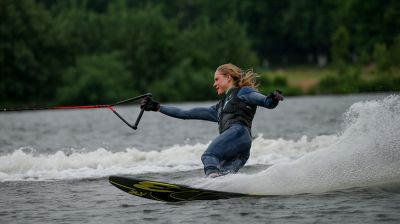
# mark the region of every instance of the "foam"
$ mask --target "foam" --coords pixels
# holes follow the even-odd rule
[[[209,144],[196,144],[192,145],[175,145],[160,151],[143,151],[133,148],[129,148],[124,151],[114,152],[109,149],[100,148],[94,151],[87,151],[84,149],[74,149],[66,151],[58,151],[52,154],[42,154],[38,153],[40,150],[27,147],[18,149],[13,152],[0,157],[0,181],[30,180],[56,180],[90,178],[99,178],[114,174],[138,174],[160,172],[173,172],[193,170],[202,168],[202,164],[200,159],[202,154],[206,149]],[[271,165],[299,158],[305,154],[317,149],[323,145],[327,145],[332,141],[332,137],[326,136],[322,136],[315,138],[312,142],[308,141],[306,135],[297,141],[280,139],[264,139],[261,134],[253,142],[252,153],[247,165],[255,165],[260,164]]]
[[[186,145],[184,146],[175,146],[165,150],[145,152],[133,148],[129,148],[124,151],[119,152],[115,152],[102,148],[88,152],[84,150],[72,150],[75,152],[69,153],[58,151],[53,154],[40,154],[36,155],[32,152],[27,152],[23,149],[18,149],[11,153],[6,155],[0,156],[0,181],[30,180],[53,180],[74,179],[103,177],[113,174],[135,174],[155,172],[172,172],[188,170],[200,167],[200,163],[196,161],[195,157],[201,153],[201,146],[197,145]]]
[[[343,125],[336,135],[317,136],[311,139],[305,136],[297,140],[273,139],[267,139],[260,135],[254,140],[248,166],[261,164],[270,167],[256,174],[243,174],[231,175],[211,180],[200,177],[189,178],[183,182],[196,187],[201,187],[220,190],[267,195],[274,195],[324,192],[357,187],[382,186],[398,190],[400,182],[400,96],[396,95],[377,101],[366,101],[353,104],[343,116]],[[85,149],[61,150],[51,154],[40,153],[40,149],[20,148],[11,153],[0,156],[0,181],[64,180],[69,179],[99,178],[117,174],[127,174],[131,175],[149,173],[178,172],[203,168],[200,159],[208,144],[195,144],[193,145],[174,145],[159,151],[141,150],[129,148],[123,151],[116,152],[111,149],[100,148],[93,151],[86,151]]]
[[[200,184],[198,186],[229,191],[248,193],[274,195],[308,193],[317,193],[359,187],[382,186],[400,187],[400,96],[390,96],[383,100],[354,103],[344,115],[343,129],[338,134],[336,138],[330,138],[330,144],[317,145],[317,149],[295,160],[278,163],[259,173],[252,175],[234,175]],[[308,142],[308,145],[316,145]]]

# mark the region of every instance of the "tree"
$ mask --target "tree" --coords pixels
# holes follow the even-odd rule
[[[66,103],[73,104],[80,103],[84,104],[103,103],[107,103],[139,94],[133,87],[133,81],[124,65],[121,61],[118,53],[113,53],[109,54],[104,54],[85,56],[80,56],[77,60],[77,65],[66,69],[63,74],[63,83],[58,92],[58,98],[60,103]]]
[[[206,18],[204,17],[199,19],[193,27],[184,31],[179,38],[179,48],[182,54],[179,58],[191,58],[193,68],[210,68],[214,69],[219,65],[230,62],[239,65],[244,68],[252,67],[258,64],[258,59],[255,53],[251,48],[251,43],[246,34],[245,28],[233,18],[226,19],[222,21],[212,23]]]
[[[374,48],[374,52],[373,54],[375,63],[376,63],[377,70],[381,72],[384,72],[388,70],[390,66],[390,55],[389,50],[388,50],[386,45],[382,43],[377,43]]]
[[[284,11],[282,21],[282,27],[283,31],[292,45],[293,50],[307,54],[311,54],[315,55],[322,54],[328,54],[330,46],[329,39],[334,29],[334,25],[332,17],[335,10],[335,3],[331,0],[298,0],[288,2],[288,8]]]
[[[390,52],[392,60],[391,62],[393,67],[400,67],[400,34],[398,34],[395,39],[392,47],[391,48]]]
[[[169,20],[164,17],[162,13],[162,8],[158,6],[147,5],[142,8],[132,9],[127,9],[121,6],[120,10],[111,10],[116,6],[110,5],[110,9],[108,13],[108,17],[105,23],[107,23],[106,39],[110,40],[110,48],[120,50],[124,58],[131,75],[135,82],[133,87],[138,91],[145,92],[149,85],[153,82],[164,77],[172,66],[176,63],[176,52],[178,51],[176,41],[178,35],[178,31],[174,20]]]
[[[58,79],[55,72],[60,62],[54,56],[57,49],[57,44],[53,39],[51,33],[52,25],[49,13],[40,5],[31,0],[4,0],[0,2],[0,67],[1,71],[0,94],[0,101],[5,102],[16,102],[37,101],[48,98],[54,93]]]
[[[331,48],[332,60],[333,62],[339,69],[344,67],[347,64],[349,56],[349,47],[350,39],[349,34],[345,26],[340,26],[332,36],[331,40],[332,42],[332,50]]]
[[[337,24],[345,25],[351,35],[351,47],[356,54],[364,51],[372,53],[376,43],[384,43],[387,45],[393,42],[398,32],[398,28],[400,25],[400,1],[394,0],[388,0],[383,2],[379,0],[370,0],[366,1],[360,0],[346,0],[337,5],[336,16]]]

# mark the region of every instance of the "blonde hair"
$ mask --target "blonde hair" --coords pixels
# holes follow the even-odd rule
[[[260,76],[252,70],[254,69],[249,69],[244,72],[238,67],[234,64],[228,63],[229,64],[225,64],[218,66],[217,71],[221,72],[223,76],[229,75],[231,76],[233,80],[235,85],[238,87],[248,86],[255,89],[259,86],[256,79]]]

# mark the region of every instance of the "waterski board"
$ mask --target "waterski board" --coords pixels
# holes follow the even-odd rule
[[[133,195],[136,196],[153,200],[161,201],[166,202],[179,202],[183,201],[204,200],[213,200],[234,198],[241,197],[250,197],[255,195],[217,191],[202,189],[192,188],[187,186],[162,182],[148,180],[138,179],[128,177],[116,176],[109,176],[109,182],[113,185],[121,190]]]

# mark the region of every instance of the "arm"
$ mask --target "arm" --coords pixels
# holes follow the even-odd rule
[[[164,114],[173,117],[181,119],[196,119],[217,122],[217,114],[216,105],[212,106],[208,108],[195,108],[187,110],[184,110],[176,107],[170,106],[161,105],[159,111]]]
[[[274,97],[272,93],[267,96],[264,95],[249,87],[244,87],[239,91],[238,96],[239,98],[248,103],[251,104],[264,107],[269,109],[273,109],[278,105],[279,101],[279,100]]]
[[[150,97],[147,97],[141,101],[141,109],[143,109],[146,111],[158,111],[166,115],[177,118],[182,119],[195,119],[211,121],[217,122],[218,118],[217,117],[218,112],[217,111],[217,105],[212,106],[208,108],[195,108],[188,110],[184,110],[176,107],[160,105],[160,103],[151,99]]]

